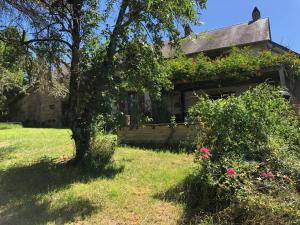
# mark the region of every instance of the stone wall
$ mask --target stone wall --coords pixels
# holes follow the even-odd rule
[[[185,142],[193,141],[192,140],[196,132],[196,125],[190,125],[188,126],[184,124],[177,124],[176,128],[172,128],[167,124],[156,124],[152,125],[145,125],[141,127],[137,128],[133,128],[125,127],[118,131],[118,140],[119,144],[143,145],[176,145],[181,144]]]
[[[58,127],[56,128],[62,127],[63,116],[62,103],[61,99],[39,91],[36,91],[20,98],[12,104],[10,105],[9,120],[15,122],[21,122],[24,126],[37,127]]]

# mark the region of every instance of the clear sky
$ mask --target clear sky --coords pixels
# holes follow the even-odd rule
[[[219,28],[250,21],[252,17],[252,11],[255,6],[257,6],[261,12],[262,17],[270,17],[272,40],[291,49],[299,53],[300,53],[300,0],[208,0],[207,9],[201,14],[201,20],[205,23],[201,27],[193,28],[195,32],[197,32]]]

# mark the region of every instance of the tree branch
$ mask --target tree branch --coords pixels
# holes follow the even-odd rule
[[[117,40],[120,33],[121,33],[123,20],[125,16],[126,11],[128,6],[128,0],[123,0],[121,5],[117,20],[112,34],[111,37],[109,44],[107,48],[107,55],[106,60],[108,63],[112,61],[117,45]]]
[[[28,41],[25,41],[24,44],[30,44],[36,42],[58,42],[62,43],[66,45],[71,49],[72,49],[72,45],[68,42],[64,40],[57,38],[46,38],[42,39],[32,39]]]
[[[136,18],[140,13],[143,9],[142,5],[141,7],[138,8],[131,12],[127,15],[124,16],[128,18],[128,20],[126,21],[121,25],[123,29],[130,25],[133,21],[135,21]]]

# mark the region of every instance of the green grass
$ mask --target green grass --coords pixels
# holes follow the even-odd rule
[[[0,123],[0,130],[9,129],[17,128],[21,128],[22,126],[22,124],[18,123]]]
[[[160,224],[164,225],[180,223],[185,213],[185,205],[179,202],[164,200],[161,196],[184,181],[194,168],[193,157],[186,154],[175,154],[168,152],[162,152],[125,147],[118,147],[115,156],[115,168],[101,172],[90,172],[66,166],[64,163],[73,156],[73,144],[70,138],[70,131],[63,129],[39,129],[23,128],[19,126],[7,126],[0,130],[0,224],[12,225],[25,224],[98,224],[108,225],[139,224]]]

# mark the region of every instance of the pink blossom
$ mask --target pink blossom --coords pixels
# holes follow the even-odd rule
[[[232,168],[227,168],[227,174],[230,175],[235,175],[236,173],[234,169]]]
[[[205,155],[200,156],[200,160],[203,160],[209,157],[209,156],[205,154]]]
[[[209,156],[211,155],[210,150],[207,148],[202,148],[201,147],[200,152],[205,154]]]
[[[275,178],[274,174],[270,171],[266,172],[263,172],[261,175],[261,176],[266,178],[270,178],[274,179]]]

